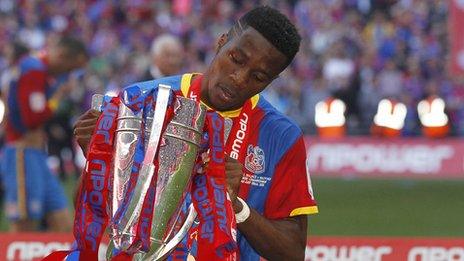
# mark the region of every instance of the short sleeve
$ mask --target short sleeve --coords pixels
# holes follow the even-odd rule
[[[269,218],[274,219],[302,215],[313,214],[318,212],[317,205],[313,193],[310,176],[306,166],[306,151],[303,137],[301,134],[293,144],[281,158],[276,167],[271,186],[265,206],[264,215]]]

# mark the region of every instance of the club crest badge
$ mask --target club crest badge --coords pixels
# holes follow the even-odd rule
[[[247,155],[245,159],[245,168],[249,171],[255,174],[259,174],[264,172],[265,170],[265,158],[264,151],[258,146],[249,145],[247,149]]]

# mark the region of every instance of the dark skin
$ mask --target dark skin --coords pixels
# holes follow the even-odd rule
[[[55,46],[51,48],[48,52],[48,69],[49,73],[55,76],[58,75],[69,72],[75,69],[84,67],[88,60],[88,58],[83,54],[76,54],[73,50],[55,43]]]
[[[232,36],[222,35],[218,42],[217,54],[208,69],[203,75],[201,90],[201,100],[211,107],[219,111],[226,111],[240,108],[248,99],[264,90],[278,75],[285,67],[286,57],[267,41],[262,35],[249,26],[242,32]],[[248,219],[237,226],[240,231],[255,250],[263,257],[269,260],[304,260],[304,254],[306,242],[307,220],[306,215],[270,220],[251,208],[251,214]],[[240,212],[244,206],[237,200],[243,174],[243,165],[237,160],[227,157],[226,162],[227,189],[236,213]],[[76,122],[75,133],[78,142],[85,152],[88,144],[99,113],[94,111],[88,111]]]

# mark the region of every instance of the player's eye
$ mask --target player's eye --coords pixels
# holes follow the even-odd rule
[[[253,77],[254,77],[255,80],[259,82],[263,82],[265,81],[264,77],[260,74],[259,73],[255,73]]]
[[[241,65],[243,64],[243,60],[242,62],[234,53],[229,53],[229,56],[232,61],[237,64]]]

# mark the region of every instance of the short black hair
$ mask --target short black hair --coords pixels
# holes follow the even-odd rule
[[[285,67],[290,64],[299,50],[301,38],[294,24],[283,14],[274,8],[267,6],[259,6],[249,11],[241,17],[231,30],[239,26],[240,26],[244,29],[248,26],[250,26],[256,30],[278,50],[287,57]]]
[[[89,53],[85,45],[82,41],[77,38],[70,36],[64,35],[63,37],[62,35],[58,41],[58,46],[60,46],[66,49],[67,55],[70,57],[76,57],[80,55],[83,55],[86,59],[90,59]]]

